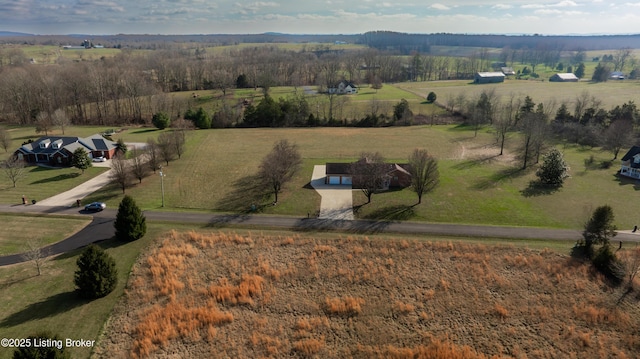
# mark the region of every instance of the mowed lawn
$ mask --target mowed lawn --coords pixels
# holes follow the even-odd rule
[[[22,253],[29,249],[28,243],[30,240],[39,247],[60,241],[74,234],[86,226],[91,220],[87,217],[53,216],[43,216],[22,214],[18,215],[6,214],[0,214],[0,220],[3,224],[0,233],[0,256]]]
[[[262,213],[305,217],[319,210],[320,198],[309,185],[313,166],[328,162],[353,161],[364,151],[379,151],[390,161],[405,162],[414,148],[426,148],[439,160],[441,183],[435,191],[425,196],[421,205],[414,206],[418,197],[409,189],[374,195],[370,205],[360,191],[354,191],[354,204],[359,218],[387,220],[409,220],[434,222],[570,228],[580,228],[595,207],[609,203],[614,209],[616,223],[621,229],[632,228],[638,221],[635,214],[640,210],[640,204],[627,199],[636,194],[634,181],[621,180],[616,176],[618,161],[607,170],[596,166],[585,169],[584,160],[593,155],[598,163],[612,158],[608,152],[569,146],[562,149],[571,168],[571,176],[562,188],[554,192],[532,190],[529,185],[535,178],[535,166],[523,171],[512,150],[517,147],[518,135],[512,135],[505,155],[501,157],[489,129],[481,130],[475,138],[472,130],[458,126],[416,126],[412,127],[368,128],[231,129],[191,131],[188,135],[187,151],[180,160],[173,161],[164,170],[165,209],[230,212],[248,212],[253,205]],[[303,166],[294,179],[284,187],[277,206],[270,205],[273,199],[266,191],[256,190],[254,178],[262,159],[279,139],[286,139],[298,145],[303,158]],[[161,210],[161,178],[157,173],[126,190],[145,209]],[[116,207],[123,196],[118,188],[110,187],[97,192],[86,200],[105,200],[110,207]]]

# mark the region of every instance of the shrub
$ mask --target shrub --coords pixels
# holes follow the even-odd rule
[[[145,235],[146,231],[146,219],[132,197],[128,196],[125,195],[119,206],[118,211],[114,225],[116,231],[115,235],[117,239],[127,241],[133,241],[139,239]]]
[[[436,101],[437,97],[436,93],[432,91],[431,93],[430,91],[426,98],[427,102],[432,103],[434,103]]]
[[[30,343],[30,347],[21,347],[15,350],[12,357],[14,359],[38,359],[42,358],[51,359],[65,359],[70,358],[69,352],[65,352],[64,342],[58,335],[54,335],[49,332],[40,332],[35,335],[30,336],[26,338]],[[52,345],[42,346],[36,346],[36,343],[40,343],[44,340],[50,340]]]
[[[93,299],[103,297],[110,293],[115,287],[117,283],[117,271],[115,267],[115,260],[99,247],[94,245],[89,245],[83,252],[77,261],[78,269],[75,273],[74,280],[79,295],[85,298]]]
[[[614,284],[619,285],[625,278],[625,272],[622,265],[609,245],[604,245],[597,250],[592,260],[592,262],[595,268]]]

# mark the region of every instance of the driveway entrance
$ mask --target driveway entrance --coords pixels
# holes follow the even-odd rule
[[[312,174],[311,185],[322,197],[321,201],[319,219],[347,220],[354,220],[353,210],[352,187],[350,184],[334,185],[325,184],[326,170],[326,165],[316,165]]]

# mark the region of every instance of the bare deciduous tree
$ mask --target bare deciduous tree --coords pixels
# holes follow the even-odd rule
[[[70,121],[64,110],[60,109],[56,109],[58,110],[55,110],[52,116],[52,121],[54,125],[59,127],[61,129],[63,136],[65,133],[65,127],[69,125]]]
[[[22,256],[26,261],[31,262],[37,267],[38,276],[40,276],[44,265],[50,252],[43,248],[43,241],[33,238],[31,238],[26,241],[26,249]]]
[[[351,164],[349,171],[352,176],[352,181],[355,186],[359,187],[367,198],[367,203],[370,203],[372,195],[379,192],[384,186],[388,173],[388,169],[384,162],[384,157],[378,152],[374,153],[368,152],[363,152],[360,156],[359,160]]]
[[[141,183],[143,178],[149,174],[150,168],[148,161],[147,155],[145,152],[141,151],[134,147],[131,153],[132,157],[131,162],[131,172],[135,178],[139,179],[139,183]]]
[[[158,152],[158,156],[159,160],[166,162],[168,166],[170,161],[174,160],[176,155],[174,143],[174,136],[170,133],[166,132],[159,135],[157,145]]]
[[[259,176],[264,182],[270,186],[274,193],[274,204],[278,202],[278,195],[281,190],[283,185],[290,181],[298,170],[302,162],[301,156],[296,145],[290,144],[286,138],[275,143],[272,150],[261,162]]]
[[[613,152],[614,156],[613,160],[616,160],[621,149],[627,147],[632,143],[634,134],[633,131],[633,126],[630,120],[617,120],[610,124],[610,126],[604,131],[603,138],[603,147]]]
[[[411,186],[418,196],[418,204],[421,204],[422,198],[424,194],[430,192],[436,188],[439,183],[439,173],[437,161],[435,158],[429,155],[427,150],[423,149],[415,149],[409,158],[409,172],[411,176]]]
[[[635,248],[626,251],[622,251],[619,258],[624,267],[628,282],[628,288],[633,288],[633,283],[635,278],[640,272],[640,247],[636,246]]]
[[[10,156],[2,165],[5,175],[12,183],[15,189],[17,182],[21,179],[26,176],[25,162],[17,156]]]
[[[119,153],[111,160],[111,172],[110,176],[113,182],[119,186],[122,190],[123,195],[125,192],[125,190],[129,183],[131,172],[129,164],[126,158],[123,154]]]
[[[149,138],[146,145],[145,149],[149,167],[154,173],[160,168],[160,164],[161,160],[160,159],[159,150],[157,142],[153,138]]]
[[[11,137],[9,133],[5,128],[1,127],[0,128],[0,147],[1,147],[6,151],[4,152],[8,152],[8,149],[11,145],[11,141],[12,141]]]

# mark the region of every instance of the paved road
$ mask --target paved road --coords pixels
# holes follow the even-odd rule
[[[397,233],[475,237],[541,240],[556,240],[575,241],[581,237],[581,233],[576,230],[472,225],[402,222],[329,220],[325,219],[248,215],[231,215],[173,212],[144,211],[146,218],[151,221],[207,224],[213,228],[230,226],[282,228],[300,231],[335,231],[360,234],[387,233]],[[94,219],[89,226],[67,239],[46,248],[51,256],[59,254],[110,238],[114,235],[113,221],[117,212],[111,208],[96,214],[90,214],[73,207],[50,207],[27,205],[0,205],[0,212],[15,213],[39,213],[93,215]],[[619,231],[615,241],[640,242],[640,233],[636,234],[629,231]],[[21,255],[0,257],[0,266],[18,263],[24,261]]]

